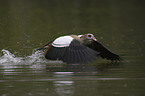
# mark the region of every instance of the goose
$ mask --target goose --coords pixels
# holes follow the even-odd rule
[[[61,36],[57,38],[53,41],[50,42],[42,47],[37,49],[38,50],[46,49],[45,56],[46,59],[53,60],[60,60],[64,62],[64,63],[73,64],[83,64],[81,63],[88,64],[86,63],[97,61],[98,58],[101,58],[113,61],[120,61],[120,56],[112,52],[97,40],[94,36],[95,35],[88,33],[90,34],[77,35],[73,35]]]

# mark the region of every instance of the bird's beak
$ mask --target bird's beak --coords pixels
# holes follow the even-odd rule
[[[96,41],[98,40],[94,37],[93,40]]]

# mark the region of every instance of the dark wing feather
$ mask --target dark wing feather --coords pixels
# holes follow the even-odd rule
[[[45,57],[46,59],[55,60],[60,59],[58,58],[59,56],[61,51],[64,51],[62,49],[58,48],[52,46],[49,50],[50,51],[45,51],[48,53],[45,53]],[[60,52],[59,53],[59,51],[60,51]]]
[[[78,41],[74,39],[70,45],[71,46],[65,47],[63,47],[59,48],[61,47],[56,47],[52,46],[50,50],[46,53],[45,57],[47,58],[45,59],[56,60],[62,60],[64,62],[71,64],[78,64],[91,62],[96,60],[98,58],[95,58],[100,56],[98,55],[99,53],[86,46],[85,46]]]
[[[105,58],[109,60],[113,60],[111,61],[116,60],[120,60],[120,59],[119,55],[116,54],[112,52],[99,42],[97,41],[92,41],[94,42],[90,45],[87,46],[98,52],[100,52],[100,56],[103,58]]]

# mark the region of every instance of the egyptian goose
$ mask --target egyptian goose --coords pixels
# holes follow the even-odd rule
[[[97,41],[97,39],[92,35],[94,34],[85,34],[83,35],[72,35],[62,36],[55,39],[54,41],[50,42],[41,48],[38,48],[38,50],[45,49],[47,49],[45,54],[45,58],[47,59],[54,60],[61,60],[66,63],[71,64],[76,64],[87,63],[95,61],[99,57],[113,61],[119,61],[120,59],[119,55],[116,54],[107,49],[107,48]]]

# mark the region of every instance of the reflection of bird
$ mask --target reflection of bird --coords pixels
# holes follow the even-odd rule
[[[83,35],[71,35],[58,37],[58,38],[42,47],[43,48],[38,48],[38,50],[44,49],[48,49],[47,50],[45,54],[45,58],[47,59],[54,60],[61,60],[66,63],[72,64],[76,64],[87,63],[97,60],[98,57],[101,57],[112,61],[116,61],[120,60],[120,56],[114,53],[109,50],[96,40],[96,38],[92,35],[94,34],[85,34]]]

